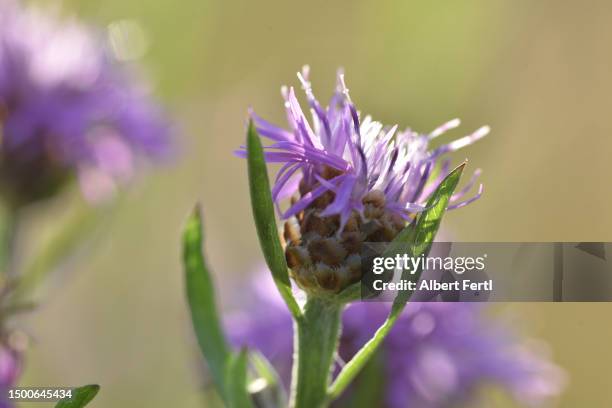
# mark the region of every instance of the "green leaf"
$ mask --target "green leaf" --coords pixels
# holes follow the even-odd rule
[[[265,380],[267,384],[274,385],[280,383],[279,377],[276,371],[269,361],[258,351],[251,351],[249,354],[250,360],[253,367],[259,378],[261,378]]]
[[[255,401],[258,407],[286,407],[287,397],[283,385],[277,372],[268,360],[260,353],[256,351],[250,351],[249,354],[251,366],[255,374],[255,378],[249,382],[247,389]]]
[[[226,342],[215,303],[215,294],[212,280],[205,262],[202,251],[203,239],[200,210],[197,206],[188,220],[183,235],[183,260],[185,272],[187,297],[191,313],[192,321],[196,336],[201,350],[208,364],[212,377],[223,399],[227,400],[225,377],[226,369],[230,354],[229,348]]]
[[[253,404],[247,388],[248,349],[244,348],[237,353],[234,353],[230,358],[227,368],[227,375],[226,379],[228,400],[228,406],[231,408],[252,408]]]
[[[276,285],[281,295],[293,316],[298,320],[302,313],[299,306],[292,293],[284,252],[280,241],[276,222],[264,155],[260,140],[252,121],[250,121],[247,136],[248,170],[251,202],[255,223],[260,244],[267,264],[272,273]]]
[[[76,388],[72,390],[72,396],[69,398],[65,398],[59,401],[55,406],[55,408],[78,408],[85,407],[88,403],[92,401],[99,391],[100,386],[95,384],[91,384]]]
[[[405,251],[408,246],[412,257],[417,257],[428,253],[430,249],[449,202],[450,198],[457,186],[465,165],[465,162],[452,171],[441,183],[430,198],[427,204],[428,209],[419,215],[415,225],[407,226],[392,242],[382,256],[392,256],[400,251]],[[338,398],[368,361],[378,348],[391,329],[404,308],[411,294],[407,291],[400,291],[394,300],[389,316],[374,335],[344,367],[328,390],[330,398]],[[409,278],[419,280],[420,270]],[[404,274],[403,279],[410,277]]]
[[[458,184],[466,164],[464,162],[452,171],[440,184],[428,201],[426,205],[429,209],[420,214],[414,227],[410,226],[402,231],[396,239],[392,242],[383,255],[385,257],[391,257],[406,250],[407,243],[412,257],[417,257],[423,254],[428,254],[430,250],[451,197]],[[411,292],[407,291],[400,291],[393,303],[392,314],[394,309],[402,308],[409,299]],[[421,270],[419,269],[415,274],[409,274],[405,270],[402,279],[417,281],[420,277]]]

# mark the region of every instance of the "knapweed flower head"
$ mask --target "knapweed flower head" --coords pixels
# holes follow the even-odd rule
[[[385,126],[358,112],[349,95],[342,72],[338,73],[336,90],[328,106],[324,108],[315,98],[308,78],[309,70],[306,66],[298,76],[306,95],[312,116],[311,121],[307,119],[296,97],[294,88],[282,88],[289,125],[288,130],[272,124],[252,113],[252,119],[259,134],[274,142],[264,148],[266,162],[282,164],[272,189],[272,196],[279,210],[284,199],[291,197],[291,206],[280,214],[285,221],[284,236],[286,243],[286,257],[294,278],[300,286],[308,291],[338,292],[349,284],[359,280],[361,263],[360,252],[363,242],[390,242],[420,212],[426,210],[428,199],[450,171],[450,161],[445,155],[473,143],[488,134],[489,128],[484,126],[469,135],[431,150],[429,144],[432,139],[459,125],[459,119],[451,120],[427,134],[420,134],[409,129],[400,132],[397,126]],[[452,196],[448,209],[460,208],[479,198],[482,193],[482,184],[475,194],[466,199],[481,171],[477,170],[468,184]],[[242,149],[238,154],[245,158],[246,152]]]
[[[445,408],[476,405],[482,387],[493,385],[506,391],[523,406],[534,407],[544,405],[562,392],[566,381],[566,373],[547,358],[544,350],[533,341],[522,339],[501,323],[494,324],[486,318],[484,305],[476,303],[410,302],[374,357],[375,374],[366,378],[358,377],[356,383],[333,405],[338,406],[351,406],[356,387],[383,387],[377,395],[384,396],[378,406],[390,408]],[[261,351],[278,370],[285,383],[289,383],[293,343],[291,335],[292,319],[274,288],[267,274],[257,274],[257,307],[227,321],[231,341],[237,346],[247,346]],[[372,337],[389,313],[390,304],[378,302],[357,302],[348,306],[342,317],[343,328],[339,342],[339,356],[342,361],[349,361],[362,346]],[[373,378],[381,381],[365,382]]]
[[[57,18],[49,12],[20,6],[16,1],[0,0],[0,180],[3,196],[18,205],[49,196],[69,178],[76,173],[86,197],[94,200],[107,197],[117,185],[132,177],[138,157],[160,157],[167,153],[169,146],[169,127],[159,108],[149,100],[147,92],[124,67],[120,66],[106,47],[103,38],[74,20]]]

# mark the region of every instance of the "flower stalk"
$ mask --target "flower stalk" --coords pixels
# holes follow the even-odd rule
[[[295,322],[294,327],[295,337],[293,374],[291,390],[292,393],[290,407],[295,408],[318,408],[326,406],[328,402],[327,391],[331,377],[334,358],[338,345],[338,341],[341,330],[341,315],[342,305],[332,300],[319,297],[310,297],[306,303],[303,316]]]
[[[19,213],[11,208],[4,211],[0,227],[0,271],[5,279],[10,276],[14,260],[13,257],[15,251],[14,249],[17,232],[18,219],[17,214]]]

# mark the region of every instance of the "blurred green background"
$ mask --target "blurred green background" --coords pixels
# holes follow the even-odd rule
[[[23,385],[75,385],[96,381],[103,389],[93,407],[211,407],[199,392],[202,368],[188,319],[179,260],[179,239],[182,222],[197,200],[204,205],[208,255],[225,305],[231,305],[232,286],[261,259],[249,209],[245,163],[231,154],[243,141],[247,106],[253,106],[263,116],[284,124],[280,85],[298,83],[294,73],[305,63],[311,64],[314,91],[322,101],[330,97],[337,67],[344,66],[351,94],[358,107],[383,122],[428,131],[452,117],[464,119],[457,137],[487,123],[494,129],[489,137],[456,155],[457,162],[469,156],[471,169],[484,168],[485,196],[474,205],[446,217],[445,228],[456,241],[612,241],[608,158],[612,148],[612,123],[608,118],[612,100],[612,56],[607,39],[612,35],[612,3],[604,0],[578,1],[477,0],[459,1],[267,1],[203,0],[107,1],[65,0],[62,10],[103,27],[116,20],[133,19],[145,29],[150,46],[144,61],[149,75],[180,128],[180,157],[133,186],[119,204],[90,249],[57,274],[43,295],[45,306],[22,322],[24,328],[33,338]],[[612,399],[610,379],[612,332],[608,319],[612,304],[511,304],[501,309],[517,318],[524,333],[548,341],[555,360],[569,372],[570,383],[558,406],[608,407]],[[61,200],[44,208],[21,239],[34,239],[43,225],[50,225],[65,209]],[[513,406],[498,395],[489,397],[489,406]]]

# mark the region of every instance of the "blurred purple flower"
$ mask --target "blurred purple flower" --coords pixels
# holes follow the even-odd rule
[[[147,91],[112,56],[102,38],[74,20],[57,18],[53,15],[34,8],[23,8],[16,1],[0,0],[0,133],[2,137],[0,148],[0,178],[3,195],[18,204],[46,197],[62,185],[67,178],[76,172],[86,199],[97,200],[107,198],[119,184],[129,179],[133,174],[138,157],[158,158],[167,154],[170,148],[169,127],[159,107],[151,102]]]
[[[379,192],[384,198],[384,209],[405,219],[424,209],[427,199],[449,172],[450,160],[441,160],[443,155],[466,146],[480,139],[489,133],[489,126],[484,126],[469,135],[429,151],[429,141],[460,125],[459,119],[451,120],[428,134],[420,134],[408,129],[397,133],[398,126],[384,126],[368,116],[361,118],[350,98],[348,90],[345,85],[343,72],[338,74],[337,88],[327,108],[323,108],[314,96],[308,77],[309,70],[306,66],[298,75],[307,97],[312,114],[312,126],[308,121],[299,104],[293,88],[282,87],[290,130],[286,130],[270,123],[251,113],[259,134],[275,142],[265,148],[265,159],[271,163],[283,163],[272,190],[273,199],[278,203],[283,199],[292,196],[299,191],[301,196],[282,216],[288,218],[301,212],[327,192],[334,193],[333,201],[326,205],[320,216],[340,215],[340,232],[344,228],[353,212],[364,213],[364,201],[370,192]],[[474,197],[464,200],[464,196],[471,190],[480,172],[478,170],[467,186],[452,197],[449,209],[459,208],[477,199],[482,194],[482,184]],[[244,148],[236,152],[240,157],[247,157]],[[437,175],[433,176],[437,164],[441,167]]]
[[[446,408],[462,403],[474,403],[481,385],[493,384],[505,389],[518,401],[526,406],[537,406],[560,393],[565,383],[565,374],[561,369],[538,354],[502,327],[485,320],[482,305],[474,303],[410,303],[386,339],[377,357],[382,364],[384,406],[391,408]],[[278,370],[285,383],[289,383],[292,352],[292,323],[290,315],[277,295],[273,285],[266,286],[259,284],[257,308],[227,321],[231,341],[237,346],[245,345],[261,351]],[[353,303],[343,314],[343,326],[339,354],[347,362],[374,333],[389,313],[389,303]],[[340,405],[350,402],[351,388],[340,401]]]
[[[21,361],[21,354],[13,348],[1,342],[0,347],[0,395],[2,396],[0,399],[0,408],[9,408],[14,407],[13,403],[5,399],[7,389],[15,386],[21,373],[22,362]]]

